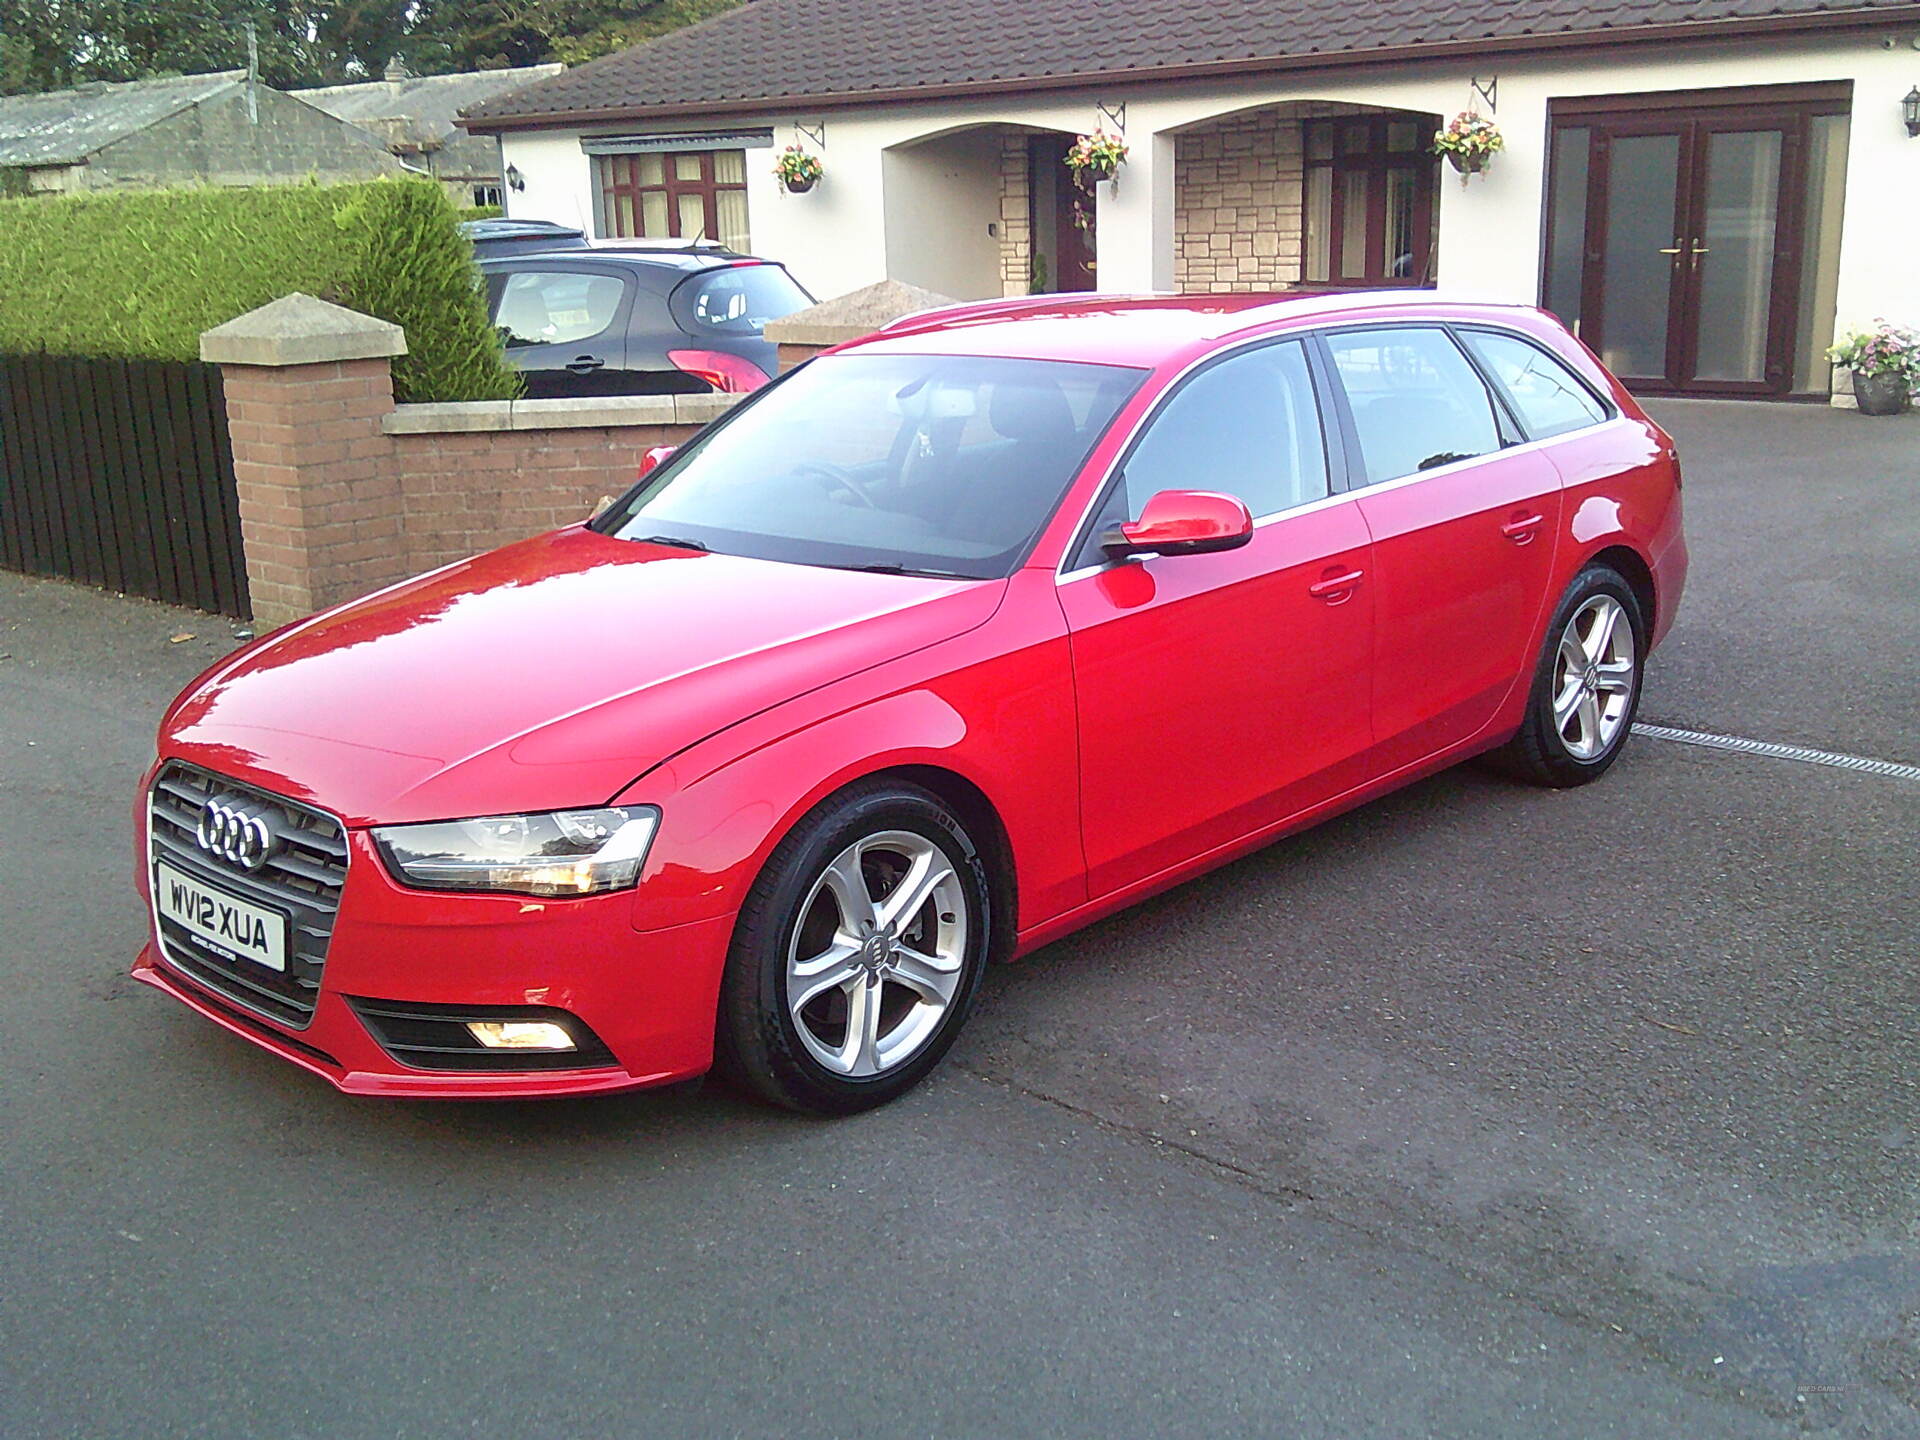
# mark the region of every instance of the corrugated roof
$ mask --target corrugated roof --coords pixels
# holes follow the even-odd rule
[[[0,166],[27,167],[78,163],[105,146],[244,82],[245,71],[233,71],[116,84],[100,82],[68,90],[0,97]]]
[[[388,144],[422,148],[437,146],[458,133],[455,120],[462,110],[564,72],[564,65],[554,64],[373,81],[295,90],[289,93],[345,121],[379,133]]]
[[[1897,22],[1920,14],[1911,0],[863,0],[861,0],[753,0],[739,8],[469,110],[469,127],[488,130],[580,119],[610,120],[906,97],[917,91],[960,93],[1126,76],[1135,79],[1215,67],[1250,70],[1406,52],[1415,46],[1503,46],[1582,38],[1596,44],[1720,26]]]

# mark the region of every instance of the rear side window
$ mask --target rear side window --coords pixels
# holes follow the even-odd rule
[[[1342,331],[1325,338],[1352,410],[1368,483],[1375,484],[1497,451],[1502,443],[1490,393],[1466,356],[1443,330],[1415,327],[1398,327],[1364,331]]]
[[[1516,336],[1469,329],[1460,333],[1468,346],[1487,368],[1512,402],[1530,438],[1539,440],[1596,424],[1608,418],[1608,411],[1566,365],[1536,345]]]
[[[782,266],[774,264],[744,264],[712,270],[686,280],[674,292],[671,302],[675,317],[683,329],[692,334],[757,336],[766,324],[812,305],[812,299]]]
[[[501,289],[494,323],[505,332],[508,346],[576,343],[601,334],[612,324],[624,290],[623,281],[614,276],[572,272],[528,272],[510,273]]]

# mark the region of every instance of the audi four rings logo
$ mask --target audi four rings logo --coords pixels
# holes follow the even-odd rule
[[[202,808],[195,838],[202,849],[250,871],[260,869],[272,852],[275,838],[265,819],[250,809],[218,799],[211,799]]]

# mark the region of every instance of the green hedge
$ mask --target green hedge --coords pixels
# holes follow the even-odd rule
[[[427,401],[512,398],[521,388],[486,313],[469,243],[456,231],[456,210],[437,183],[402,178],[336,186],[171,190],[110,195],[0,200],[0,351],[176,359],[197,358],[199,333],[291,292],[304,292],[404,326],[410,353],[394,362],[395,395],[404,400]]]

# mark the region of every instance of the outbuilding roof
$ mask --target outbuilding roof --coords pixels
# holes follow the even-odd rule
[[[243,83],[246,72],[237,70],[180,77],[121,83],[98,82],[71,89],[0,97],[0,167],[31,167],[77,164],[106,146]]]
[[[1900,23],[1920,16],[1920,5],[1906,0],[910,0],[908,0],[750,0],[739,8],[475,107],[463,122],[478,132],[706,114],[750,113],[1147,79],[1239,74],[1359,62],[1414,59],[1462,53],[1491,60],[1501,51]]]
[[[433,150],[459,134],[454,121],[461,111],[563,72],[564,65],[553,64],[426,76],[404,75],[357,83],[294,90],[289,93],[343,120],[378,134],[391,148],[410,151]]]

